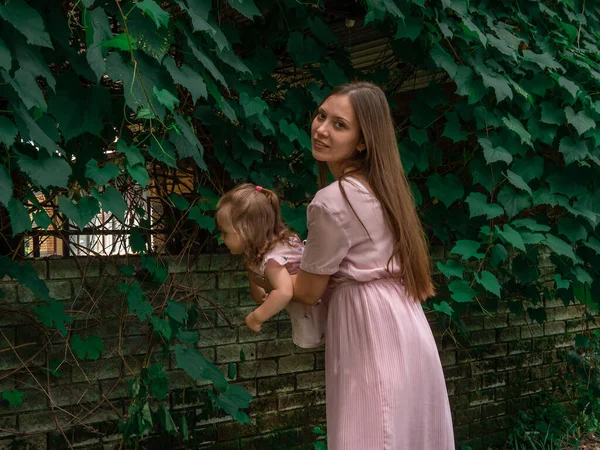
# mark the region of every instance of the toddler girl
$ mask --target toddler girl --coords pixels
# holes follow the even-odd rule
[[[282,221],[279,200],[276,194],[270,190],[245,182],[225,194],[218,202],[215,221],[222,234],[221,238],[231,253],[243,255],[248,273],[251,295],[255,302],[261,305],[245,317],[245,324],[254,332],[259,332],[263,323],[285,308],[288,312],[292,322],[292,337],[295,344],[304,348],[316,347],[324,343],[324,333],[326,325],[326,311],[322,302],[312,306],[305,305],[291,301],[293,293],[292,275],[298,271],[303,251],[303,243]]]

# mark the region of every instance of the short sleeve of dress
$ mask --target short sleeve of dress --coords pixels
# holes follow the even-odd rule
[[[324,275],[332,275],[339,271],[340,264],[347,254],[350,247],[348,236],[346,231],[333,214],[325,205],[312,202],[307,209],[307,219],[308,237],[304,251],[300,267],[303,271],[315,274]]]

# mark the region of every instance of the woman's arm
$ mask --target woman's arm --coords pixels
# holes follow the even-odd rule
[[[307,272],[300,270],[297,275],[293,275],[291,276],[293,284],[293,301],[299,302],[308,305],[315,305],[321,298],[325,292],[329,281],[330,275],[320,275]]]
[[[264,300],[261,306],[257,308],[246,317],[246,324],[251,330],[256,332],[260,331],[263,323],[284,309],[291,300],[293,293],[293,286],[290,274],[286,268],[273,261],[269,261],[265,269],[265,273],[273,289]]]
[[[253,280],[253,276],[249,270],[248,273],[248,279],[250,287],[250,291],[252,299],[258,304],[262,304],[266,295],[266,290],[256,284]]]

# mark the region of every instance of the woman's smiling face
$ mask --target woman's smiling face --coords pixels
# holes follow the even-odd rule
[[[362,151],[366,148],[361,138],[360,126],[350,99],[348,95],[332,95],[325,100],[319,108],[311,127],[312,151],[313,156],[317,161],[327,162],[334,175],[339,167],[358,151]]]

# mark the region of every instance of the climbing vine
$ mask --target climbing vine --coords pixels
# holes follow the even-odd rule
[[[103,228],[92,220],[102,211],[121,225],[123,242],[141,258],[141,269],[125,263],[120,266],[120,292],[124,299],[123,312],[148,325],[162,346],[173,349],[177,363],[193,380],[210,380],[215,388],[208,391],[210,402],[243,423],[251,396],[228,382],[222,371],[197,350],[196,306],[148,293],[168,280],[168,266],[157,256],[169,252],[187,256],[215,248],[213,210],[220,192],[240,179],[279,189],[285,201],[283,212],[289,224],[304,234],[306,205],[316,189],[316,169],[310,153],[309,123],[314,110],[333,86],[358,78],[383,85],[395,115],[401,157],[431,243],[446,246],[449,257],[436,264],[440,272],[438,295],[427,305],[451,325],[466,333],[461,316],[473,304],[492,312],[499,300],[507,301],[510,311],[544,322],[543,299],[561,298],[565,305],[578,302],[598,310],[600,243],[597,227],[600,216],[600,115],[599,6],[586,0],[492,2],[484,0],[370,0],[346,3],[286,0],[179,0],[167,2],[102,0],[3,0],[0,5],[0,220],[2,237],[0,271],[27,287],[41,302],[31,319],[50,333],[60,333],[78,360],[96,360],[105,349],[100,336],[73,331],[74,316],[54,297],[26,259],[25,240],[50,234],[65,240],[83,230],[93,233]],[[120,427],[126,441],[141,437],[159,421],[167,432],[188,433],[185,419],[176,424],[163,400],[169,387],[163,365],[149,362],[129,383],[132,401]],[[384,44],[367,65],[353,64],[353,42],[369,31]],[[157,213],[143,206],[148,189],[161,199]],[[12,406],[24,401],[17,387],[1,394]],[[61,359],[45,362],[47,376],[59,377]],[[553,280],[542,277],[540,267],[549,259],[555,267]],[[158,228],[169,239],[155,240]]]

